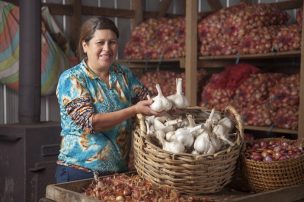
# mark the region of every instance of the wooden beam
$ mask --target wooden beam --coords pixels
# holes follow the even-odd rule
[[[218,10],[222,8],[223,8],[223,7],[220,1],[218,0],[207,0],[207,1],[209,5],[212,10]]]
[[[300,72],[300,81],[299,102],[298,121],[298,139],[304,139],[304,100],[304,31],[302,31],[301,36],[301,53]],[[304,25],[304,18],[302,18],[302,28]],[[302,8],[304,11],[304,5],[303,3]]]
[[[70,19],[71,31],[70,29],[71,37],[71,45],[73,50],[76,50],[77,48],[80,31],[82,8],[81,0],[73,0],[72,6],[73,8],[73,14]]]
[[[304,1],[300,0],[289,0],[291,1],[286,1],[273,3],[269,3],[271,4],[278,7],[279,9],[286,10],[292,9],[299,8],[301,7],[303,3],[302,2]]]
[[[72,16],[73,14],[73,9],[72,5],[66,5],[50,3],[42,3],[43,6],[47,6],[49,9],[51,14],[54,15],[63,15]]]
[[[130,18],[134,18],[135,14],[134,10],[124,9],[105,8],[99,7],[85,6],[82,6],[82,14],[85,15],[98,16],[113,17]]]
[[[159,11],[157,17],[159,18],[164,17],[172,2],[172,0],[162,0],[159,7]]]
[[[197,58],[197,37],[198,5],[198,1],[196,0],[192,0],[190,1],[186,1],[186,13],[185,24],[186,28],[185,49],[186,52],[185,57],[185,66],[186,92],[186,96],[189,101],[191,106],[196,106],[197,104]]]
[[[132,30],[143,21],[143,4],[142,0],[132,0],[132,9],[133,9],[135,13],[134,12],[134,17],[131,23],[131,28]]]

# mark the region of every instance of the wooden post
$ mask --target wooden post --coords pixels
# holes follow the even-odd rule
[[[133,21],[132,19],[131,28],[132,30],[139,24],[143,21],[143,4],[142,0],[132,0],[132,8],[134,11],[135,13]]]
[[[192,0],[190,1],[186,1],[186,14],[185,25],[186,33],[185,50],[186,54],[185,58],[186,92],[186,96],[189,101],[191,106],[196,106],[197,104],[197,58],[197,27],[198,5],[198,1],[196,0]]]
[[[300,83],[299,102],[298,121],[298,139],[300,139],[304,138],[304,31],[302,31],[301,38],[301,53],[300,72]],[[302,18],[302,28],[304,25],[304,18]],[[304,3],[302,6],[303,10],[304,8]]]
[[[78,41],[80,32],[81,24],[81,19],[82,11],[81,6],[82,8],[81,0],[73,0],[72,6],[73,8],[73,13],[70,19],[71,29],[71,39],[72,37],[71,45],[73,50],[77,50]]]

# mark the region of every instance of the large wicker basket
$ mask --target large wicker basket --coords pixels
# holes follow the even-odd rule
[[[243,169],[249,185],[252,190],[258,192],[272,190],[276,189],[304,183],[304,154],[301,154],[298,158],[283,160],[279,161],[265,162],[261,161],[257,161],[249,159],[244,156],[243,159]],[[263,141],[295,141],[282,138],[267,138],[265,139],[261,139],[254,142]]]
[[[151,142],[146,136],[146,128],[144,122],[144,118],[142,115],[138,115],[138,123],[134,132],[134,149],[135,167],[139,175],[157,185],[164,185],[169,186],[182,193],[192,194],[213,193],[223,190],[221,189],[230,182],[234,173],[242,145],[243,139],[243,128],[240,117],[234,108],[229,106],[226,109],[225,113],[229,113],[234,118],[236,125],[236,134],[235,145],[219,152],[213,155],[196,155],[184,153],[182,154],[174,154],[163,150]],[[209,115],[210,111],[204,110],[200,108],[190,108],[182,111],[182,113],[190,113],[198,120],[205,121]]]

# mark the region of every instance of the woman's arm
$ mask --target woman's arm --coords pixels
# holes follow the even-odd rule
[[[150,100],[147,100],[141,101],[134,105],[124,109],[118,111],[107,113],[100,113],[94,114],[91,116],[92,120],[92,124],[94,129],[94,131],[98,132],[105,131],[126,120],[134,116],[138,113],[141,113],[145,115],[158,115],[158,113],[154,111],[149,107],[152,103],[153,102],[150,98]]]

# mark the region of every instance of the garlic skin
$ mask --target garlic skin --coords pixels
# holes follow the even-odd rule
[[[156,84],[156,88],[158,93],[158,95],[151,99],[154,101],[150,106],[151,109],[157,112],[168,111],[172,108],[172,104],[165,96],[164,97],[159,84]]]
[[[189,106],[189,102],[185,96],[184,95],[182,91],[182,78],[176,78],[176,94],[168,96],[167,99],[168,99],[172,102],[175,107],[181,109],[181,108],[185,108]]]
[[[166,136],[166,140],[170,142],[171,141],[172,141],[176,140],[175,131],[169,131],[168,133],[167,131],[165,138]]]
[[[229,144],[230,146],[234,146],[234,142],[233,144],[228,138],[229,133],[229,129],[224,126],[219,124],[220,125],[217,125],[214,127],[212,132],[220,139],[221,139],[225,142]]]
[[[234,124],[232,120],[227,117],[225,117],[221,119],[218,123],[218,124],[222,125],[227,128],[228,132],[228,133],[232,131],[231,130],[234,128]]]

